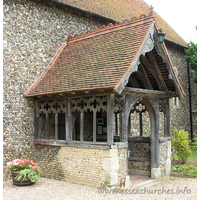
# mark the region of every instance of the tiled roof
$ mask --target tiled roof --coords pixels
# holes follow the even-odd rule
[[[125,74],[131,69],[131,64],[137,56],[137,55],[147,38],[154,25],[154,18],[151,16],[142,19],[115,25],[110,24],[105,28],[100,29],[87,34],[81,34],[79,37],[69,38],[68,42],[63,44],[45,71],[37,81],[25,94],[26,97],[38,96],[43,95],[64,93],[67,92],[91,90],[96,89],[112,89],[116,90],[120,83],[124,78]]]
[[[117,21],[121,22],[125,20],[130,20],[133,16],[138,17],[144,14],[148,15],[150,7],[144,0],[57,0],[66,4],[86,11],[97,14],[104,17]],[[165,39],[166,39],[182,46],[186,46],[186,42],[174,31],[168,23],[155,12],[154,11],[155,21],[159,28],[162,28],[163,32],[166,34]]]

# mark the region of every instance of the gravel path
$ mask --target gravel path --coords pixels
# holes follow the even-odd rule
[[[166,181],[159,182],[155,182],[149,186],[143,186],[142,188],[133,191],[132,189],[126,190],[122,190],[125,194],[106,194],[104,189],[104,194],[100,194],[97,188],[88,187],[75,184],[71,184],[64,181],[59,181],[52,179],[40,178],[38,182],[31,186],[21,187],[13,186],[12,182],[11,180],[3,182],[3,200],[28,200],[63,200],[68,199],[73,200],[104,199],[114,200],[121,199],[129,199],[156,200],[167,199],[187,200],[185,199],[196,200],[197,198],[197,179],[181,178],[175,177],[170,177],[170,180]],[[180,194],[170,194],[175,192]],[[147,194],[152,192],[156,194]]]

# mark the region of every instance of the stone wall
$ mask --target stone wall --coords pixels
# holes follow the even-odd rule
[[[58,160],[64,172],[64,179],[65,181],[77,184],[81,184],[86,185],[100,187],[105,181],[105,172],[103,168],[104,150],[100,149],[79,148],[73,147],[61,147],[61,148],[58,155]]]
[[[191,126],[190,120],[190,116],[189,97],[189,92],[188,75],[188,71],[186,59],[184,57],[185,54],[183,48],[175,48],[175,46],[168,43],[167,42],[167,47],[173,64],[174,66],[177,70],[177,74],[183,88],[186,94],[186,96],[185,98],[181,98],[178,103],[179,104],[178,106],[174,106],[174,98],[170,99],[171,121],[171,127],[175,127],[181,130],[184,129],[184,130],[189,132],[190,134],[190,124]]]
[[[160,149],[159,156],[159,166],[160,164],[159,168],[161,169],[161,177],[164,178],[166,176],[170,176],[171,168],[171,141],[167,141],[169,142],[160,143],[160,147],[159,151]]]
[[[126,178],[127,174],[128,176],[127,163],[127,149],[125,148],[121,148],[123,149],[118,149],[118,155],[119,163],[118,178],[118,186],[120,186],[119,184],[124,182]]]
[[[3,10],[4,14],[3,21],[3,67],[3,101],[4,105],[3,112],[3,148],[4,180],[10,177],[9,171],[5,169],[5,163],[17,158],[21,158],[32,159],[40,164],[45,164],[44,168],[50,170],[52,166],[41,161],[41,158],[46,157],[46,151],[40,151],[42,147],[38,148],[33,143],[34,135],[34,117],[33,102],[24,97],[24,94],[29,87],[36,81],[47,66],[56,52],[70,34],[73,35],[77,33],[79,34],[84,31],[93,30],[96,26],[99,27],[103,24],[107,24],[107,22],[91,17],[87,17],[79,13],[75,13],[71,10],[64,7],[54,5],[44,1],[39,2],[28,0],[3,0]],[[56,151],[54,147],[44,147],[50,151]],[[53,176],[45,173],[44,176],[47,177]],[[54,178],[61,179],[60,175]],[[59,163],[53,163],[56,165]]]
[[[124,182],[127,175],[126,154],[126,149],[109,149],[109,150],[74,147],[61,147],[61,148],[58,154],[58,159],[60,166],[63,170],[64,178],[65,181],[73,183],[86,185],[95,187],[118,186],[120,185],[120,182]]]
[[[191,81],[191,109],[192,115],[193,129],[193,133],[197,133],[197,84],[196,84]],[[194,75],[197,73],[193,70],[190,70],[190,73]]]
[[[128,146],[128,150],[130,151],[130,155],[128,165],[129,171],[138,170],[142,171],[146,171],[150,172],[151,170],[151,148],[150,139],[148,136],[147,138],[143,137],[129,137]],[[143,140],[145,139],[149,141],[144,142]],[[138,140],[136,142],[136,139],[140,139]]]
[[[4,179],[10,178],[10,173],[5,168],[6,163],[16,158],[27,159],[32,159],[42,167],[44,177],[62,180],[66,177],[62,163],[58,160],[58,156],[63,151],[62,147],[54,147],[50,146],[34,145],[34,117],[33,102],[23,96],[26,90],[36,81],[47,66],[58,49],[65,41],[69,35],[79,34],[84,31],[92,30],[104,24],[108,24],[108,22],[91,17],[87,17],[83,14],[79,13],[75,13],[70,9],[44,1],[39,2],[28,0],[3,0],[3,10],[4,14],[3,21],[3,102],[3,165]],[[183,57],[184,54],[182,50],[176,49],[176,47],[168,45],[170,55],[175,66],[177,66],[181,83],[187,95],[185,99],[180,99],[180,109],[171,111],[175,113],[174,122],[180,129],[184,128],[185,130],[190,131],[188,90],[187,75],[187,68],[185,60]],[[124,178],[123,175],[127,166],[124,160],[126,156],[126,150],[120,149],[118,155],[119,169],[117,169],[118,179]]]
[[[139,114],[137,113],[131,113],[131,128],[129,136],[140,136],[140,123]],[[151,135],[151,128],[150,117],[148,111],[144,112],[146,113],[142,113],[142,124],[143,136],[148,137]],[[161,112],[159,114],[159,131],[160,137],[164,136],[164,114],[165,113]]]

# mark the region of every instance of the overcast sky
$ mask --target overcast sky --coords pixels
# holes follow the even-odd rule
[[[189,0],[185,1],[181,0],[144,0],[148,5],[152,5],[153,6],[155,11],[182,37],[188,44],[191,41],[195,43],[197,43],[197,32],[195,26],[197,25],[198,19],[200,16],[198,12],[200,12],[200,7],[197,0]]]

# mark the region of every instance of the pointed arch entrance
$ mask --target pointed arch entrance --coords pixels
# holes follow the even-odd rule
[[[172,80],[170,76],[171,72],[168,67],[168,63],[163,60],[163,56],[159,55],[161,51],[158,51],[158,48],[154,47],[151,51],[147,52],[139,57],[139,61],[137,66],[133,72],[129,74],[127,83],[122,93],[126,95],[125,102],[125,106],[124,113],[122,113],[122,132],[124,133],[121,141],[128,141],[128,149],[130,153],[130,156],[127,160],[127,171],[131,171],[131,169],[137,169],[144,171],[148,171],[152,178],[157,178],[157,176],[161,176],[161,167],[163,171],[163,166],[161,166],[160,150],[162,141],[170,141],[169,126],[170,128],[169,100],[174,95],[175,89],[171,86],[173,86]],[[137,112],[139,116],[138,117],[139,130],[136,130],[139,132],[137,137],[132,135],[130,138],[131,129],[136,127],[133,121],[131,124],[131,118],[130,116],[132,112]],[[143,133],[145,132],[143,124],[143,112],[148,112],[149,122],[149,132],[150,134],[147,138]],[[159,131],[161,122],[161,120],[164,132],[161,139]],[[136,163],[140,163],[137,168]],[[162,119],[159,117],[162,116]],[[133,153],[136,152],[136,155]],[[168,149],[170,150],[170,146]]]
[[[130,143],[136,143],[141,144],[145,142],[145,143],[149,143],[149,147],[147,150],[147,154],[150,153],[149,158],[145,158],[144,162],[149,162],[149,167],[147,167],[149,171],[149,172],[154,168],[159,168],[159,98],[149,95],[135,94],[131,94],[131,92],[129,92],[126,96],[125,109],[125,111],[122,115],[122,129],[125,134],[126,131],[127,135],[123,134],[122,140],[123,139],[124,141],[127,140],[130,148]],[[130,114],[132,110],[136,109],[136,105],[138,105],[138,103],[145,106],[149,114],[150,120],[151,137],[135,137],[132,138],[128,137],[129,130],[130,124]],[[128,160],[127,161],[127,167],[130,164]],[[142,132],[139,133],[142,135]],[[128,167],[127,171],[130,168]]]

